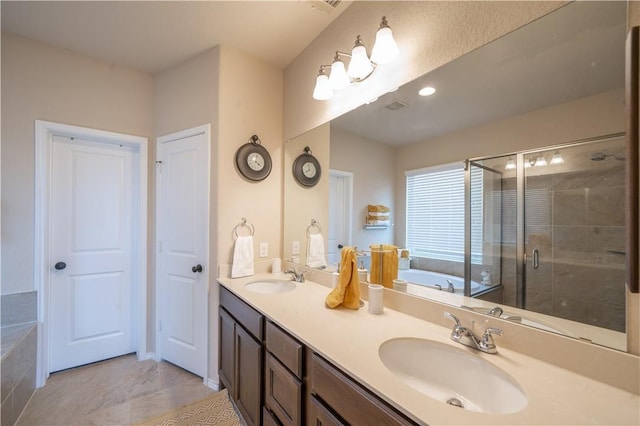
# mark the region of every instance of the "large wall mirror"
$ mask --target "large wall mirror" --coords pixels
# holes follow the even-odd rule
[[[625,296],[625,149],[625,42],[627,23],[625,2],[573,2],[320,127],[288,141],[285,150],[284,257],[305,263],[305,248],[311,220],[321,225],[330,268],[337,261],[340,245],[355,245],[365,250],[373,244],[392,244],[408,250],[411,269],[398,271],[409,280],[408,293],[448,303],[626,351]],[[308,145],[324,167],[323,180],[313,188],[302,188],[291,178],[291,162]],[[368,205],[389,206],[389,224],[368,227]],[[437,222],[442,235],[426,232],[427,221]],[[436,90],[431,96],[420,96],[418,91],[428,85]],[[447,210],[437,210],[444,197]],[[425,201],[422,191],[435,201]]]

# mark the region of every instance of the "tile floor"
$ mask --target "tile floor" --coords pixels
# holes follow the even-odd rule
[[[137,423],[190,403],[198,401],[215,392],[204,385],[202,379],[182,369],[164,361],[159,363],[152,360],[140,361],[132,354],[93,364],[52,374],[43,388],[37,389],[18,421],[16,425],[127,425]]]

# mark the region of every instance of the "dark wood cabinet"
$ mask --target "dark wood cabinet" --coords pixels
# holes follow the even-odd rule
[[[264,379],[265,408],[284,426],[301,426],[303,422],[303,356],[304,346],[272,322],[266,321],[266,346]]]
[[[309,401],[309,417],[308,424],[318,426],[344,426],[347,424],[344,423],[317,399],[315,396],[311,395]]]
[[[236,375],[237,379],[236,384],[236,404],[243,417],[248,425],[261,425],[261,412],[262,406],[261,399],[262,355],[262,345],[246,332],[242,327],[236,326],[236,350],[237,370]]]
[[[219,327],[220,344],[219,351],[219,375],[222,385],[228,389],[230,396],[247,426],[301,426],[305,424],[315,426],[417,425],[408,418],[318,354],[314,353],[277,324],[265,317],[222,286],[220,292]]]
[[[248,426],[258,426],[262,424],[262,383],[263,371],[262,367],[263,359],[263,316],[221,286],[220,295],[219,324],[220,345],[219,350],[219,375],[222,385],[228,389],[230,397]]]
[[[312,357],[311,375],[312,393],[318,403],[325,407],[327,412],[336,414],[335,418],[342,419],[351,426],[390,425],[414,425],[416,424],[394,410],[383,401],[349,377],[340,370],[318,355],[314,353]]]

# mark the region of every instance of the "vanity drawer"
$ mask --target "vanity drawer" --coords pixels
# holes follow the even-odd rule
[[[287,333],[271,322],[267,320],[266,327],[266,344],[267,350],[273,354],[279,361],[300,379],[302,379],[303,355],[303,345],[296,340]]]
[[[312,357],[311,380],[313,393],[349,424],[355,426],[360,425],[364,426],[377,425],[411,425],[415,424],[392,409],[383,401],[362,387],[335,367],[314,353]]]
[[[341,422],[333,413],[318,400],[315,396],[311,395],[309,402],[309,416],[311,425],[320,426],[346,426],[345,423]]]
[[[275,415],[284,426],[298,426],[302,425],[302,383],[273,357],[269,352],[265,356],[265,403],[265,407],[275,414]]]
[[[232,315],[245,329],[261,342],[264,340],[264,335],[263,316],[225,288],[221,286],[220,289],[220,305],[226,309],[228,313]]]

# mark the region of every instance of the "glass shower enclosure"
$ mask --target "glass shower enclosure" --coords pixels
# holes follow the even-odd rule
[[[625,151],[624,135],[613,135],[595,139],[542,149],[466,161],[466,197],[465,295],[493,301],[501,304],[622,332],[625,328]],[[481,283],[480,289],[471,293],[471,281]]]

